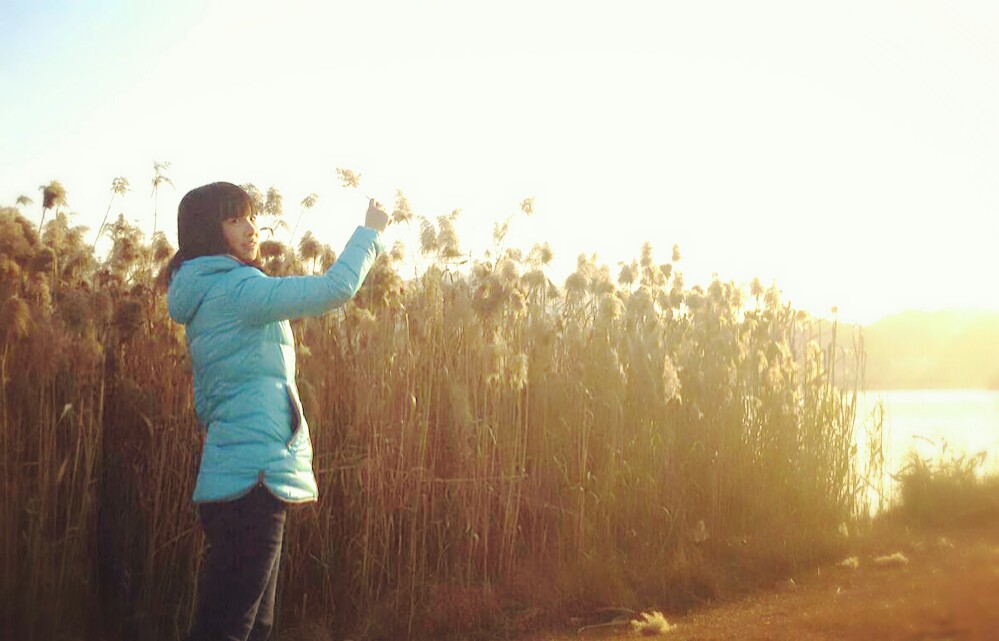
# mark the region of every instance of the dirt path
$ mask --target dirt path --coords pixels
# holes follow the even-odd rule
[[[859,567],[853,568],[830,565],[765,592],[679,617],[667,617],[673,628],[659,635],[643,637],[677,641],[741,640],[746,641],[999,641],[999,525],[948,531],[898,532],[862,543],[855,552]],[[546,637],[552,641],[591,638],[637,638],[639,633],[610,633],[594,630],[579,635]],[[876,557],[903,554],[882,566],[875,563]]]

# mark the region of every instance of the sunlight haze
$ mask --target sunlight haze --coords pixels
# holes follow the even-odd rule
[[[688,284],[707,283],[715,272],[723,281],[775,283],[794,306],[825,317],[835,305],[842,320],[869,322],[904,309],[999,309],[999,298],[989,288],[995,278],[995,217],[999,210],[999,5],[992,2],[696,3],[472,2],[183,2],[169,3],[0,2],[0,82],[5,89],[0,116],[0,205],[12,206],[21,194],[35,201],[21,211],[32,221],[41,217],[39,184],[62,182],[75,222],[96,229],[106,210],[112,178],[125,176],[133,189],[111,208],[152,231],[152,163],[169,161],[170,186],[159,189],[158,226],[175,239],[177,202],[192,187],[218,180],[280,189],[291,225],[308,193],[321,196],[302,224],[338,250],[363,215],[365,193],[392,207],[397,188],[408,197],[416,214],[435,218],[461,208],[460,236],[467,250],[481,254],[491,242],[492,225],[515,213],[509,242],[525,247],[547,240],[555,252],[551,278],[561,284],[581,253],[597,255],[617,275],[617,262],[637,259],[642,242],[651,241],[658,260],[667,263],[675,243],[684,257],[678,265]],[[360,194],[343,188],[335,176],[338,166],[361,173]],[[518,215],[520,201],[535,197],[535,216]],[[408,236],[405,229],[388,229],[388,242]]]

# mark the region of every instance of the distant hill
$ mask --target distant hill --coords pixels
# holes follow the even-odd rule
[[[944,311],[934,312],[908,311],[890,316],[863,328],[867,364],[866,375],[868,389],[968,388],[999,389],[999,312]]]

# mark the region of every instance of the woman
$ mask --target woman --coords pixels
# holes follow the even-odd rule
[[[169,264],[168,306],[172,319],[185,325],[193,372],[195,409],[206,434],[193,498],[208,542],[191,641],[264,641],[270,635],[287,505],[318,500],[318,490],[312,467],[312,445],[295,381],[295,351],[289,319],[319,315],[344,304],[355,295],[382,247],[379,238],[389,218],[375,201],[370,201],[363,227],[358,227],[337,261],[324,275],[280,278],[267,277],[257,266],[258,246],[256,215],[251,197],[237,185],[221,182],[196,188],[185,195],[178,208],[178,251]]]

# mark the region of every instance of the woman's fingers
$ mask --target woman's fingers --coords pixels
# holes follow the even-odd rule
[[[389,221],[389,216],[375,199],[370,199],[368,210],[365,219],[365,226],[382,232],[387,226]]]

